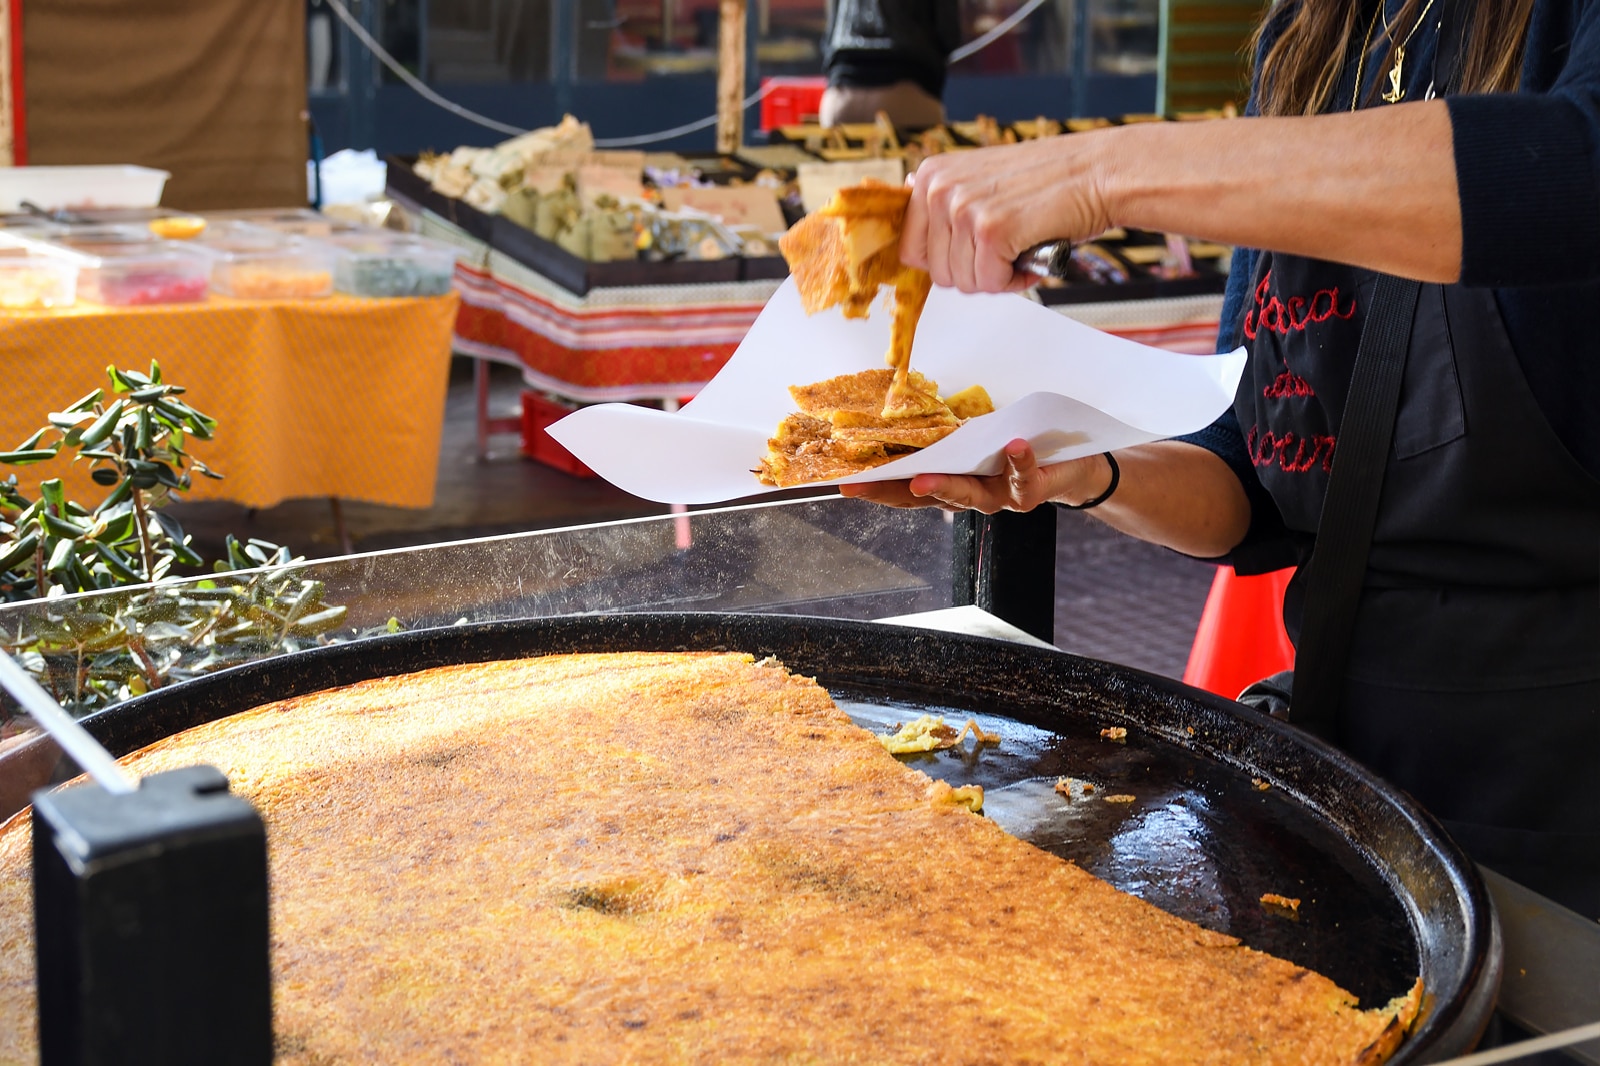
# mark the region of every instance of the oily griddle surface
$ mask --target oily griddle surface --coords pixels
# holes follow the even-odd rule
[[[548,657],[440,668],[266,705],[159,742],[125,759],[140,774],[202,761],[218,765],[264,814],[272,853],[275,1021],[282,1063],[476,1061],[537,1049],[542,1061],[845,1061],[865,1052],[875,1062],[1350,1063],[1377,1061],[1399,1032],[1387,1014],[1358,1010],[1328,979],[1172,917],[1032,847],[950,801],[950,788],[899,766],[812,682],[739,655],[627,653]],[[17,919],[26,911],[23,821],[0,833],[0,973],[18,976]],[[1,1032],[26,1035],[25,994],[0,997]]]
[[[1409,798],[1324,743],[1226,700],[1142,671],[1052,651],[928,630],[813,617],[685,612],[594,615],[493,622],[417,631],[318,649],[235,668],[135,699],[84,721],[113,754],[126,754],[178,731],[267,702],[373,678],[451,664],[570,652],[672,650],[734,650],[778,657],[796,672],[817,677],[841,699],[894,704],[882,718],[903,720],[925,706],[1011,718],[1027,743],[1007,744],[977,772],[1052,780],[1058,769],[1086,778],[1097,764],[1190,784],[1189,801],[1170,815],[1165,834],[1151,833],[1154,793],[1126,780],[1137,800],[1131,811],[1084,810],[1105,833],[1099,854],[1076,859],[1122,887],[1157,900],[1171,877],[1142,877],[1141,839],[1154,859],[1188,853],[1192,875],[1216,868],[1302,902],[1302,921],[1295,925],[1254,909],[1258,886],[1223,878],[1227,891],[1193,912],[1185,902],[1205,895],[1171,890],[1173,911],[1296,961],[1307,960],[1368,1002],[1394,992],[1408,957],[1418,957],[1427,994],[1422,1015],[1396,1060],[1463,1053],[1472,1047],[1491,1010],[1501,964],[1492,911],[1480,877],[1440,827]],[[1098,731],[1109,724],[1129,728],[1126,747],[1101,743]],[[1305,892],[1285,891],[1285,875],[1300,880],[1302,868],[1323,871],[1329,882],[1308,876]],[[1405,914],[1410,929],[1391,938],[1395,907]],[[1143,835],[1112,831],[1140,815]],[[1193,815],[1195,832],[1176,833],[1177,820]],[[1018,761],[1026,750],[1044,760],[1029,770]],[[1260,794],[1249,785],[1253,776],[1273,786]],[[993,798],[997,820],[1010,797]],[[1381,933],[1364,923],[1378,914]],[[1137,763],[1141,751],[1160,757]]]
[[[952,785],[979,784],[985,789],[985,815],[1009,832],[1073,863],[1115,886],[1171,913],[1328,976],[1367,1005],[1406,993],[1419,971],[1418,953],[1408,916],[1391,885],[1353,843],[1279,789],[1259,788],[1250,774],[1153,737],[1134,726],[1121,743],[1102,738],[1094,722],[1060,722],[1052,730],[1020,722],[991,702],[981,710],[952,699],[940,705],[907,702],[867,690],[835,685],[831,694],[858,724],[881,734],[922,714],[938,714],[957,727],[973,716],[985,731],[1003,737],[1000,746],[977,746],[970,738],[958,749],[899,757],[903,762]],[[1269,893],[1301,900],[1297,914],[1262,905],[1260,897]],[[1071,800],[1054,790],[1061,777],[1072,778]],[[1107,796],[1129,796],[1133,803],[1108,802]]]

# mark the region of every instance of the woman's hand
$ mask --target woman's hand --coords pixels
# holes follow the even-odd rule
[[[1204,448],[1171,439],[1116,450],[1121,475],[1116,492],[1087,514],[1125,533],[1199,558],[1215,558],[1230,551],[1243,539],[1250,525],[1251,507],[1239,478],[1223,460]],[[899,507],[939,507],[950,512],[971,509],[991,514],[1003,510],[1028,510],[1049,501],[1078,505],[1107,492],[1112,472],[1102,454],[1041,467],[1027,441],[1018,439],[1005,445],[1005,469],[990,477],[923,474],[909,480],[840,486],[841,495]]]
[[[932,474],[921,474],[909,480],[840,486],[841,495],[898,507],[940,507],[946,511],[977,510],[989,515],[1003,510],[1026,511],[1056,499],[1075,504],[1104,490],[1110,479],[1109,467],[1100,455],[1040,467],[1028,441],[1019,438],[1008,443],[1003,451],[1006,466],[1000,473],[987,477]]]
[[[1102,233],[1110,224],[1101,184],[1099,145],[1104,135],[1086,133],[1043,139],[1020,144],[936,155],[924,161],[912,177],[912,195],[905,218],[900,253],[901,261],[928,270],[935,284],[972,292],[1019,291],[1038,280],[1015,270],[1013,264],[1024,251],[1046,240],[1080,240]]]
[[[1463,235],[1451,120],[1444,100],[1436,99],[1318,116],[1133,124],[1002,146],[936,155],[922,162],[914,176],[900,250],[902,262],[927,269],[935,283],[973,293],[1026,289],[1032,279],[1014,271],[1017,256],[1045,240],[1087,240],[1117,225],[1341,262],[1425,281],[1453,282],[1460,276]]]

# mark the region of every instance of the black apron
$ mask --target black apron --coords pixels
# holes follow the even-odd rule
[[[1415,316],[1395,431],[1356,626],[1335,742],[1432,811],[1474,859],[1591,917],[1600,917],[1600,484],[1568,453],[1537,407],[1507,336],[1492,290],[1425,284]],[[1316,530],[1362,324],[1377,276],[1371,272],[1299,257],[1262,253],[1242,324],[1251,359],[1236,400],[1236,411],[1257,473],[1307,551]],[[1303,606],[1303,566],[1285,596],[1285,622],[1297,640]]]

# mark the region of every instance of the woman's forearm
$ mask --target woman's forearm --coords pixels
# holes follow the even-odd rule
[[[1121,450],[1115,454],[1122,474],[1117,488],[1109,500],[1086,513],[1125,533],[1202,559],[1225,555],[1241,542],[1250,526],[1250,505],[1236,475],[1218,456],[1202,448],[1178,441],[1162,441]]]
[[[1123,225],[1344,262],[1425,281],[1454,281],[1461,271],[1462,227],[1449,112],[1436,100],[1323,116],[1138,124],[1000,147],[939,155],[926,160],[915,174],[900,250],[903,262],[927,268],[936,284],[989,293],[1020,288],[1030,281],[1012,267],[1019,254],[1045,240],[1091,238],[1112,226]]]
[[[1107,215],[1112,223],[1343,262],[1425,281],[1452,282],[1460,275],[1462,228],[1449,116],[1442,99],[1310,118],[1259,118],[1203,123],[1140,124],[1108,131],[1100,147]]]

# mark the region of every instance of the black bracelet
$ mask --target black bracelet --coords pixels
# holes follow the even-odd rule
[[[1120,467],[1110,451],[1102,453],[1109,465],[1111,473],[1110,483],[1102,493],[1080,504],[1060,503],[1063,508],[1074,510],[1085,510],[1101,505],[1109,499],[1118,487],[1120,480]]]

